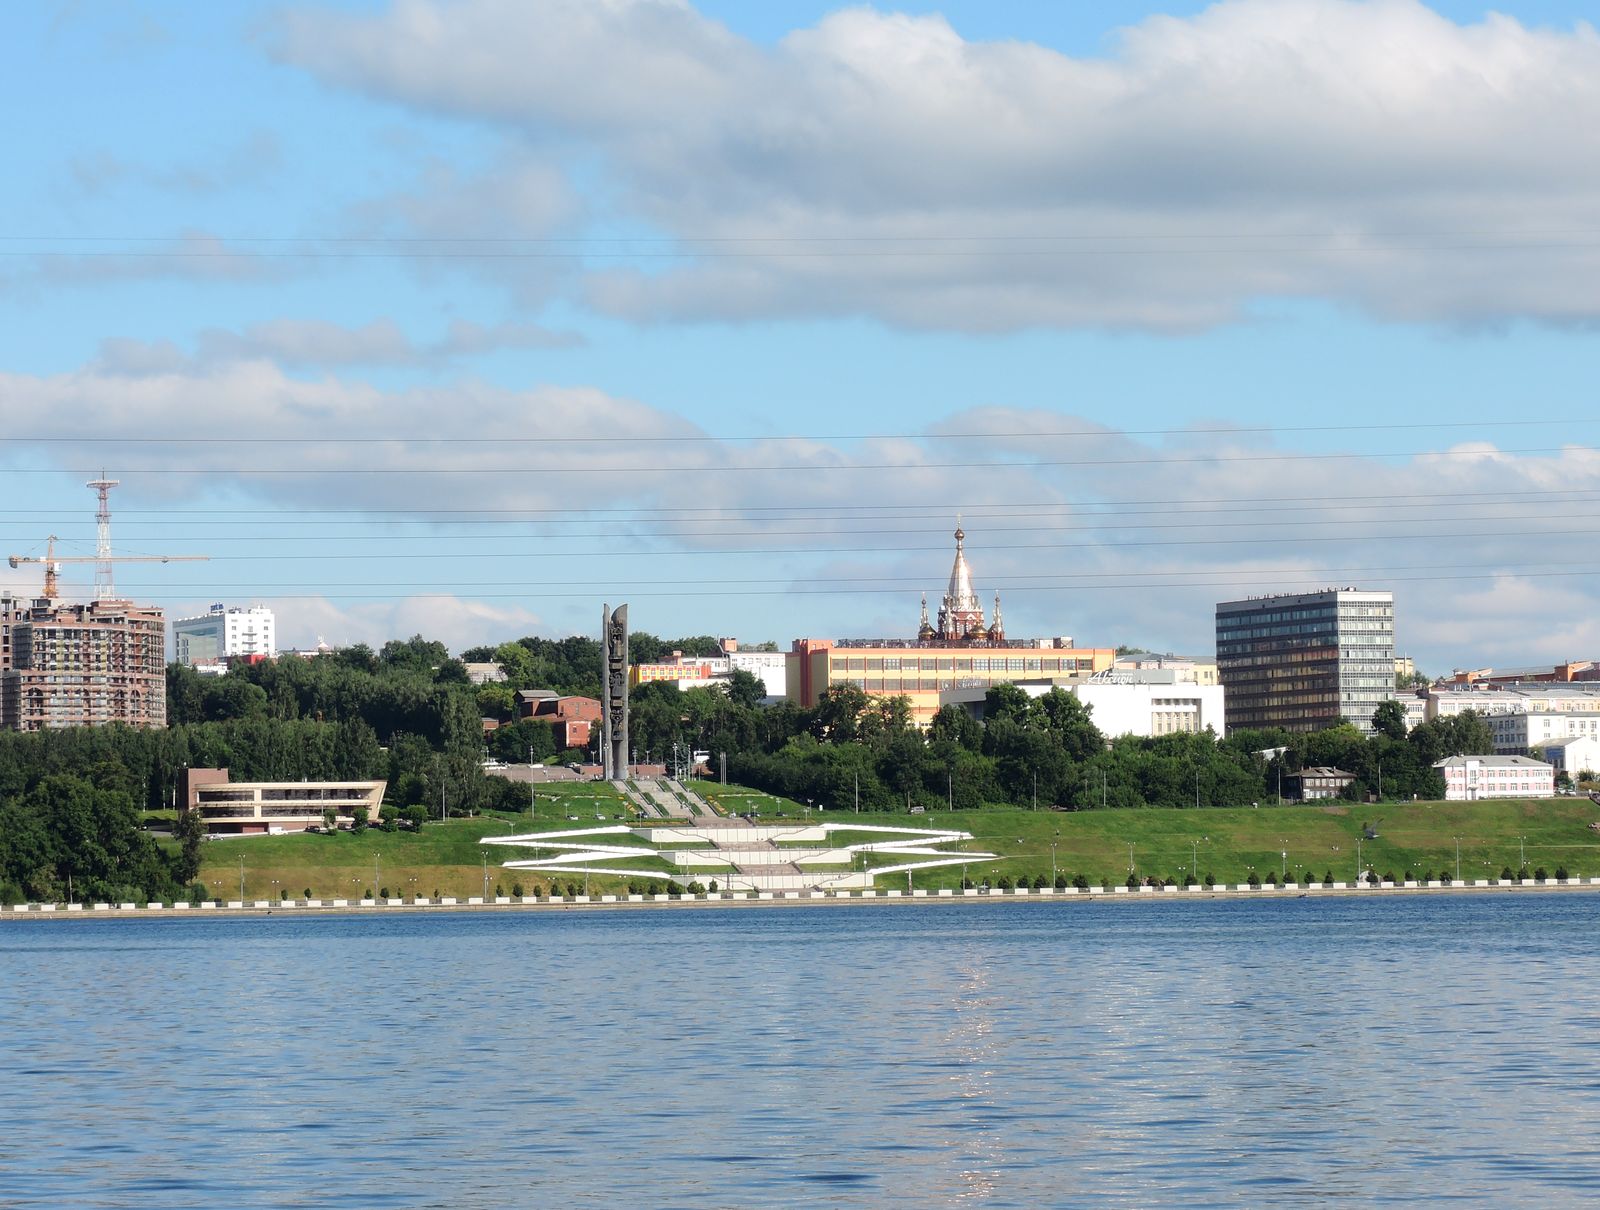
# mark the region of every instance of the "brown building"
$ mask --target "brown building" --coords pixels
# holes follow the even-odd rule
[[[572,749],[586,750],[590,742],[593,726],[601,720],[602,707],[598,700],[579,696],[563,696],[549,690],[518,690],[516,696],[519,719],[541,718],[552,725],[557,752]]]
[[[165,619],[162,609],[112,599],[72,605],[40,597],[28,602],[6,597],[0,600],[0,728],[28,731],[119,723],[140,727],[165,727]]]

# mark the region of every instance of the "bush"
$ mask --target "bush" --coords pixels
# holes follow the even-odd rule
[[[692,896],[697,896],[706,893],[706,888],[697,880],[693,880],[688,884],[687,891]]]
[[[1325,874],[1323,880],[1323,886],[1329,888],[1333,886],[1334,880],[1330,869],[1325,871]]]
[[[1558,865],[1555,871],[1555,879],[1562,882],[1568,881],[1569,877],[1569,873],[1564,865]]]
[[[523,886],[520,882],[514,882],[512,888],[512,896],[520,898],[525,894]]]
[[[1253,870],[1248,877],[1248,885],[1252,888],[1259,888],[1261,885],[1261,879]]]
[[[1516,876],[1520,881],[1528,881],[1531,877],[1529,868],[1524,865],[1518,872]]]
[[[1079,872],[1072,881],[1072,885],[1077,889],[1083,891],[1087,891],[1091,888],[1088,878],[1083,874]]]
[[[1266,884],[1270,886],[1277,886],[1277,874],[1273,872],[1269,871],[1265,879]]]
[[[1183,878],[1182,885],[1186,888],[1194,884],[1195,880],[1192,872],[1186,871]]]
[[[1510,882],[1514,877],[1513,872],[1509,866],[1505,866],[1502,870],[1500,877],[1500,880]]]
[[[309,899],[313,898],[311,889],[308,886],[304,891],[304,898]]]
[[[1534,876],[1535,880],[1542,883],[1547,881],[1547,871],[1541,866],[1534,871]]]
[[[1129,890],[1135,890],[1141,885],[1138,878],[1135,874],[1131,873],[1127,876],[1126,885]]]
[[[368,810],[364,807],[356,807],[352,812],[352,832],[358,834],[363,833],[368,826]]]
[[[1204,884],[1207,889],[1212,889],[1215,885],[1215,880],[1213,874],[1208,871],[1204,878]]]
[[[1063,890],[1067,888],[1069,884],[1069,880],[1064,872],[1058,872],[1055,877],[1054,886],[1058,890]]]
[[[1009,876],[1001,875],[998,879],[996,885],[997,889],[1005,891],[1011,890],[1013,885]]]
[[[1035,876],[1032,883],[1032,889],[1037,890],[1042,890],[1046,888],[1047,884],[1045,877],[1041,874]]]
[[[386,886],[385,886],[380,889],[379,896],[386,899],[390,897],[390,889]]]

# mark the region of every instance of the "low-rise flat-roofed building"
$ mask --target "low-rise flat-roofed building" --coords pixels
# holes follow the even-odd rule
[[[0,728],[34,731],[118,723],[134,727],[165,727],[165,619],[162,609],[121,600],[101,600],[86,604],[70,604],[43,597],[24,602],[9,598],[0,603]]]
[[[575,695],[561,695],[550,690],[517,690],[516,697],[519,719],[540,719],[550,723],[558,751],[588,748],[593,730],[602,719],[602,705],[599,700]]]
[[[787,656],[785,679],[788,698],[804,707],[814,707],[826,691],[838,685],[854,685],[873,697],[905,696],[909,701],[914,723],[928,725],[940,707],[941,694],[958,689],[986,689],[992,685],[1023,682],[1069,682],[1110,670],[1115,660],[1114,648],[1078,648],[1070,638],[1007,639],[997,594],[992,619],[987,625],[964,553],[964,532],[958,525],[954,565],[935,625],[923,598],[921,619],[915,639],[795,639]]]
[[[1220,684],[1216,660],[1168,654],[1162,655],[1146,652],[1132,652],[1116,657],[1115,668],[1117,672],[1172,672],[1175,683],[1182,683],[1214,686]]]
[[[1170,670],[1137,673],[1112,671],[1096,674],[1087,679],[1058,682],[1042,680],[1015,683],[1028,696],[1037,698],[1056,688],[1075,695],[1090,711],[1091,721],[1107,739],[1127,735],[1146,737],[1183,733],[1222,732],[1225,694],[1223,687],[1178,681]],[[965,687],[940,692],[940,705],[958,705],[982,721],[988,687]]]
[[[1459,755],[1434,763],[1446,783],[1446,801],[1471,801],[1493,799],[1545,798],[1555,796],[1554,769],[1550,764],[1524,756]]]
[[[1544,760],[1560,772],[1575,780],[1583,773],[1600,771],[1600,739],[1589,736],[1575,736],[1547,742],[1541,749]]]
[[[182,770],[179,781],[179,796],[189,809],[198,811],[209,835],[243,835],[303,831],[312,826],[322,827],[328,810],[333,810],[337,828],[353,827],[355,810],[365,809],[369,820],[376,822],[386,786],[384,781],[231,782],[227,768],[191,768]]]

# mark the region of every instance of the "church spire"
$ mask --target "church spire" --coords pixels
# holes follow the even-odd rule
[[[964,532],[958,515],[955,532],[956,550],[947,590],[939,612],[937,632],[939,637],[948,640],[959,640],[971,636],[982,637],[984,631],[983,608],[973,584],[972,575],[964,554]]]

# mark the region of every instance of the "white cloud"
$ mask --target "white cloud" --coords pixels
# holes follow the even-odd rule
[[[0,375],[8,415],[35,418],[11,448],[12,466],[92,471],[103,464],[145,508],[261,510],[248,531],[268,534],[274,561],[224,527],[202,533],[204,552],[241,560],[214,573],[253,597],[298,591],[375,593],[415,599],[404,616],[391,605],[350,605],[365,634],[445,627],[452,643],[496,637],[499,605],[461,615],[475,588],[520,592],[543,619],[571,618],[587,598],[634,599],[663,632],[758,630],[761,638],[912,629],[920,590],[936,598],[949,571],[949,531],[962,511],[980,592],[1002,591],[1012,634],[1070,635],[1094,646],[1127,642],[1209,651],[1214,602],[1245,595],[1350,583],[1395,589],[1400,645],[1427,667],[1594,656],[1586,617],[1600,614],[1600,581],[1582,560],[1600,491],[1600,456],[1583,446],[1522,453],[1477,441],[1429,454],[1382,452],[1354,434],[1351,454],[1297,447],[1261,433],[1199,432],[1130,436],[1063,413],[990,408],[950,417],[924,436],[837,443],[819,439],[719,442],[679,415],[589,388],[540,387],[518,392],[472,380],[390,391],[346,378],[295,379],[266,360],[161,365],[158,348],[148,364],[119,370],[103,363],[55,376]],[[244,437],[237,444],[139,442],[147,434]],[[339,520],[309,522],[302,509],[331,510]],[[70,440],[29,446],[23,439],[53,433]],[[457,598],[426,614],[431,593]],[[72,418],[46,433],[41,417]]]
[[[944,19],[848,8],[763,48],[674,0],[467,0],[446,8],[430,0],[401,0],[375,15],[298,8],[278,25],[276,53],[327,80],[421,109],[494,124],[519,155],[604,168],[618,214],[676,237],[684,259],[643,270],[621,263],[591,276],[585,297],[607,311],[643,319],[866,313],[907,325],[973,330],[1086,325],[1186,329],[1234,320],[1260,298],[1332,298],[1392,319],[1484,323],[1515,317],[1588,324],[1600,310],[1590,285],[1600,264],[1591,229],[1600,194],[1600,39],[1591,27],[1534,30],[1499,14],[1462,26],[1411,0],[1226,0],[1190,18],[1152,17],[1124,32],[1109,58],[1077,59],[1034,44],[966,41]],[[447,217],[459,190],[449,179],[433,191]]]
[[[281,647],[305,650],[324,640],[335,647],[364,643],[376,649],[389,640],[419,634],[445,643],[454,654],[475,645],[498,644],[511,638],[540,633],[545,626],[539,615],[527,609],[493,605],[452,595],[411,596],[392,602],[341,605],[324,598],[269,599],[263,602],[275,612]]]
[[[584,343],[580,334],[555,330],[523,320],[486,324],[460,318],[451,321],[443,335],[430,342],[413,341],[393,320],[381,319],[354,327],[323,320],[281,318],[248,326],[242,330],[207,329],[197,334],[195,355],[189,357],[172,341],[145,342],[118,337],[102,341],[93,369],[115,375],[141,376],[172,373],[245,361],[263,361],[295,369],[364,366],[441,366],[457,359],[504,350],[549,350],[575,347]]]

